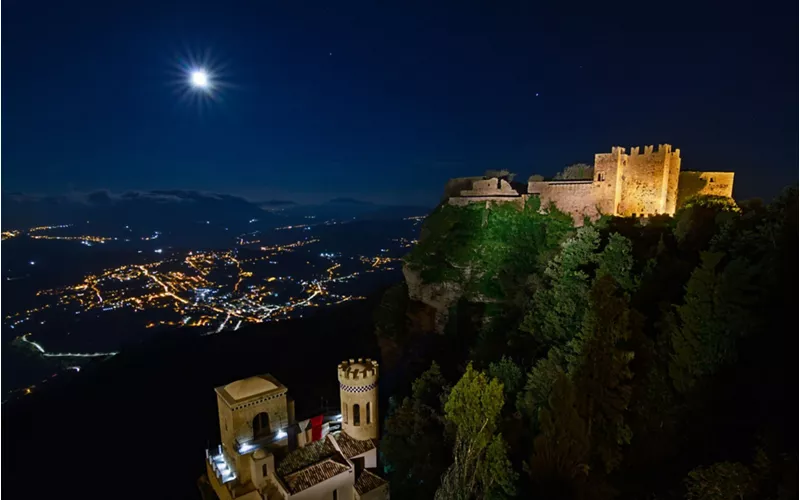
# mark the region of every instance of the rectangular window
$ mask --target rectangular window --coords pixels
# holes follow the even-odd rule
[[[367,402],[366,407],[366,423],[369,424],[371,423],[371,403],[369,402]]]
[[[267,476],[267,466],[266,464],[262,464],[262,477],[266,478]]]
[[[338,492],[337,490],[333,490],[333,500],[338,500]]]
[[[605,180],[605,176],[604,173],[598,173],[597,177],[597,181],[599,181],[601,182]]]

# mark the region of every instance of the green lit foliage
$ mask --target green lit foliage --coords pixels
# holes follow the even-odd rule
[[[523,378],[523,371],[511,358],[504,356],[499,361],[494,362],[489,365],[488,373],[490,378],[496,379],[502,383],[505,399],[515,396],[522,386]]]
[[[600,235],[595,227],[585,226],[578,230],[576,234],[562,243],[560,252],[550,260],[544,272],[549,286],[541,289],[534,295],[533,306],[523,320],[520,329],[533,335],[543,344],[558,344],[570,339],[580,328],[588,298],[591,279],[589,266],[594,262],[594,254],[600,243]]]
[[[561,239],[572,229],[572,219],[552,208],[542,213],[536,205],[529,203],[522,209],[511,203],[498,203],[487,208],[479,203],[460,207],[443,204],[426,219],[419,242],[405,259],[408,265],[420,271],[424,282],[433,283],[453,281],[463,285],[467,294],[504,300],[517,291],[528,276],[540,267],[543,257],[556,248]]]
[[[392,494],[398,498],[408,498],[414,496],[425,498],[432,498],[440,482],[440,477],[452,460],[449,451],[452,441],[446,430],[446,422],[443,411],[443,403],[447,398],[449,388],[436,362],[413,383],[412,396],[404,399],[401,405],[391,408],[385,423],[380,448],[386,472],[390,480]]]
[[[457,208],[452,212],[469,234],[459,251],[442,250],[470,304],[486,301],[469,315],[470,337],[460,327],[455,332],[462,343],[456,363],[472,360],[487,370],[487,376],[470,368],[449,400],[443,441],[452,446],[437,494],[439,498],[481,498],[515,491],[527,498],[609,498],[616,491],[624,498],[673,498],[685,477],[689,498],[796,498],[796,480],[786,472],[797,462],[796,446],[786,439],[793,428],[791,395],[797,388],[786,374],[796,361],[791,348],[797,303],[798,191],[791,188],[772,203],[742,203],[739,208],[726,199],[703,197],[688,202],[674,218],[664,217],[640,224],[630,219],[603,220],[575,230],[535,196],[528,199],[524,211],[515,206]],[[773,464],[745,466],[736,463],[765,429],[771,434]],[[417,270],[430,266],[439,257],[416,256]],[[514,484],[513,475],[526,469],[532,480]],[[512,444],[506,452],[503,436]],[[488,477],[499,481],[486,486]]]
[[[412,268],[420,270],[423,281],[433,283],[448,281],[461,281],[463,271],[476,256],[477,242],[476,235],[482,224],[484,208],[475,204],[462,207],[453,206],[445,203],[441,205],[425,220],[419,241],[405,259]]]
[[[754,277],[751,271],[743,260],[733,260],[723,270],[723,254],[706,252],[701,255],[701,264],[693,273],[687,285],[684,303],[677,308],[677,319],[671,333],[671,343],[674,351],[670,365],[670,374],[677,389],[682,392],[691,389],[699,378],[715,373],[721,365],[733,362],[736,358],[736,347],[737,339],[747,334],[753,327],[753,321],[748,312],[752,310],[755,290],[750,284]]]
[[[552,347],[546,357],[539,359],[528,374],[524,389],[518,394],[517,403],[517,410],[531,422],[535,423],[540,410],[547,404],[559,375],[563,373],[566,364],[566,360],[560,348]]]
[[[687,493],[686,498],[690,500],[733,500],[742,499],[754,493],[756,489],[756,481],[748,468],[741,463],[722,462],[706,467],[697,467],[690,472],[686,481]]]
[[[632,275],[632,271],[634,263],[633,258],[631,241],[627,238],[617,233],[612,233],[604,249],[596,259],[598,264],[596,275],[597,278],[607,275],[614,279],[620,288],[629,293],[633,291],[638,285],[638,279]]]
[[[630,381],[633,376],[629,366],[634,353],[626,349],[624,343],[630,338],[637,321],[630,309],[626,298],[614,280],[607,276],[596,279],[591,291],[589,310],[579,335],[570,342],[569,374],[577,390],[579,411],[586,421],[591,439],[593,454],[598,457],[606,472],[614,470],[622,461],[622,445],[630,443],[631,431],[624,418],[632,395]]]
[[[503,494],[513,495],[516,476],[507,457],[507,446],[497,429],[502,408],[504,404],[503,385],[496,379],[487,377],[485,373],[474,370],[470,363],[461,379],[452,389],[445,405],[445,417],[455,428],[456,436],[453,451],[453,463],[443,475],[441,485],[434,498],[444,499],[495,498]]]

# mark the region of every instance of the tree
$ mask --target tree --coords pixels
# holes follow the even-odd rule
[[[534,294],[533,305],[521,324],[520,329],[536,336],[539,341],[547,345],[563,344],[579,331],[588,299],[590,284],[589,268],[595,262],[594,253],[600,245],[600,235],[595,227],[585,226],[578,230],[576,234],[562,243],[560,252],[549,262],[544,272],[548,286],[543,287]]]
[[[629,239],[617,233],[612,233],[605,247],[596,259],[598,264],[598,268],[596,272],[596,277],[599,278],[607,275],[614,279],[623,290],[629,293],[633,291],[638,285],[638,279],[632,275],[634,261],[632,251],[632,244]]]
[[[456,436],[453,451],[454,463],[450,466],[442,477],[442,485],[436,493],[436,500],[453,499],[485,498],[504,493],[513,495],[516,476],[507,457],[507,446],[500,433],[496,432],[499,418],[504,403],[503,386],[496,378],[489,379],[483,372],[475,371],[470,362],[465,373],[452,390],[445,405],[445,417],[455,428]]]
[[[504,179],[508,181],[508,182],[512,182],[516,175],[516,174],[511,172],[506,169],[499,169],[501,170],[493,169],[485,170],[484,177],[489,178],[495,178]]]
[[[631,397],[630,379],[634,376],[629,367],[634,352],[625,349],[623,345],[630,337],[636,321],[632,316],[627,299],[611,276],[602,276],[595,281],[591,290],[588,310],[580,333],[570,342],[569,375],[576,388],[580,414],[587,422],[588,432],[591,438],[592,451],[607,472],[614,470],[622,460],[622,445],[630,443],[631,433],[624,417]]]
[[[441,375],[438,365],[434,362],[429,370],[425,372],[413,383],[412,396],[403,400],[402,404],[391,409],[387,418],[380,447],[386,471],[390,479],[392,493],[399,498],[418,496],[425,498],[432,498],[440,483],[440,477],[450,463],[451,457],[448,450],[452,441],[446,430],[446,423],[443,413],[443,401],[446,400],[449,389],[446,381]]]
[[[500,361],[491,363],[488,371],[489,377],[496,379],[502,383],[504,392],[505,399],[507,400],[517,394],[522,385],[523,377],[523,373],[519,366],[509,357],[503,356]]]
[[[538,415],[541,431],[534,441],[534,450],[529,463],[529,474],[540,490],[550,496],[565,497],[569,491],[574,491],[577,484],[585,480],[589,472],[590,439],[586,423],[578,412],[575,389],[572,383],[563,371],[559,369],[556,374],[552,392],[545,406]]]
[[[584,163],[576,163],[566,167],[560,172],[555,175],[554,179],[559,180],[588,180],[593,179],[594,167]]]
[[[676,222],[674,232],[675,237],[683,248],[699,251],[707,249],[710,241],[718,231],[728,221],[735,219],[740,211],[738,207],[730,198],[717,196],[703,196],[691,197],[676,213],[674,217]]]
[[[721,462],[707,467],[698,467],[689,472],[686,482],[688,500],[732,500],[741,499],[756,492],[756,481],[748,468],[741,463]]]
[[[751,289],[752,271],[743,259],[733,260],[721,272],[723,253],[702,252],[700,265],[692,274],[687,285],[684,303],[676,308],[678,322],[674,322],[671,337],[673,353],[669,368],[670,375],[676,388],[682,392],[691,389],[699,378],[715,373],[719,367],[736,359],[736,340],[752,329],[753,320],[749,312],[759,289]]]
[[[553,347],[548,352],[547,357],[539,359],[528,374],[524,389],[519,393],[517,401],[517,410],[535,424],[542,408],[546,406],[560,374],[563,374],[566,363],[563,353],[559,347]]]

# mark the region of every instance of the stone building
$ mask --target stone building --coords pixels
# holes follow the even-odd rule
[[[526,193],[512,192],[496,179],[483,179],[467,178],[472,185],[471,189],[462,189],[457,196],[450,196],[449,204],[460,205],[487,201],[524,203],[531,196],[539,197],[543,206],[553,203],[561,210],[571,214],[579,225],[586,216],[593,220],[603,215],[646,217],[661,214],[673,215],[683,202],[695,195],[705,194],[732,197],[734,173],[730,172],[701,172],[681,171],[680,151],[667,144],[661,144],[655,151],[653,146],[645,146],[642,152],[639,147],[632,148],[630,154],[626,154],[625,148],[613,147],[610,153],[599,153],[595,155],[593,174],[592,178],[573,180],[529,180]],[[459,186],[464,184],[452,182],[448,186]]]
[[[377,468],[378,412],[378,363],[369,359],[351,359],[338,365],[341,413],[322,414],[306,420],[295,421],[293,401],[288,397],[288,389],[270,375],[255,376],[216,388],[221,442],[215,449],[206,451],[206,474],[200,481],[201,490],[206,498],[260,500],[286,499],[299,500],[376,500],[389,498],[388,483],[370,470]]]

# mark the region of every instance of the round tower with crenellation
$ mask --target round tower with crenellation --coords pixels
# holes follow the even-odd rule
[[[351,437],[358,440],[379,439],[378,412],[378,363],[370,359],[359,358],[358,360],[351,359],[338,364],[338,376],[340,387],[340,397],[342,416],[342,430]]]

